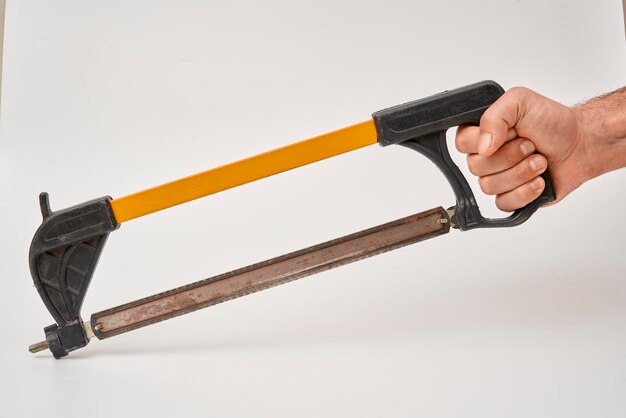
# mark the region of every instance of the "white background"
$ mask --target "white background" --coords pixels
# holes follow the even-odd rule
[[[367,417],[626,417],[626,293],[624,169],[589,182],[558,206],[542,210],[529,223],[515,229],[458,232],[105,341],[98,341],[58,362],[47,352],[31,356],[26,346],[43,338],[42,328],[53,322],[32,286],[27,266],[28,243],[40,222],[37,193],[49,191],[53,210],[107,194],[117,197],[366,119],[376,110],[484,79],[494,79],[507,88],[524,84],[569,105],[626,84],[622,4],[618,0],[345,1],[275,2],[205,1],[13,1],[7,3],[0,150],[0,281],[0,417],[64,416]],[[453,204],[453,196],[442,175],[424,158],[402,147],[371,147],[126,223],[109,239],[82,310],[85,318],[96,311],[426,209]],[[483,208],[493,206],[491,199],[480,197]]]

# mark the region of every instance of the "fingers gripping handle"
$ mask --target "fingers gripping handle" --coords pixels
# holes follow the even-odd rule
[[[504,92],[501,86],[491,80],[477,83],[383,110],[373,114],[373,119],[377,129],[378,141],[381,146],[400,144],[423,154],[439,167],[453,188],[457,201],[454,220],[456,227],[462,230],[477,228],[504,227],[516,226],[526,221],[538,208],[555,199],[555,194],[551,181],[547,172],[542,175],[546,185],[541,195],[534,201],[505,218],[490,219],[482,216],[471,188],[463,175],[450,156],[446,136],[447,129],[463,124],[478,125],[485,110],[499,98]]]

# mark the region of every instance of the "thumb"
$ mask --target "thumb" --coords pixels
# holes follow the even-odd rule
[[[530,90],[520,87],[516,87],[509,90],[487,109],[481,118],[479,127],[480,135],[479,140],[478,153],[483,156],[489,156],[495,153],[508,139],[509,130],[516,125],[523,115],[523,109],[527,108]]]

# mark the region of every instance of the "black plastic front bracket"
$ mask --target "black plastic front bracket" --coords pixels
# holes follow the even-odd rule
[[[44,329],[49,348],[56,358],[64,357],[71,351],[86,345],[89,340],[84,331],[80,314],[82,303],[98,260],[109,233],[117,229],[119,225],[116,221],[110,205],[110,197],[104,197],[86,202],[72,207],[54,212],[51,211],[47,193],[42,193],[39,198],[43,221],[33,238],[29,254],[30,271],[36,288],[56,323]]]
[[[443,173],[450,184],[456,196],[455,216],[453,220],[455,227],[461,230],[467,230],[475,228],[508,227],[516,226],[526,221],[540,207],[555,199],[552,183],[547,172],[543,174],[546,186],[541,195],[534,201],[505,218],[499,219],[484,218],[481,214],[472,190],[464,176],[452,159],[449,153],[446,135],[448,129],[463,124],[478,125],[483,114],[504,92],[501,86],[492,81],[484,81],[383,110],[372,114],[377,129],[378,141],[381,146],[400,144],[423,154],[433,162]]]

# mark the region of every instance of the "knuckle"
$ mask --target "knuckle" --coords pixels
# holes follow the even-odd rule
[[[521,86],[515,86],[511,88],[506,92],[510,95],[518,98],[526,96],[531,92],[531,90],[525,87]]]
[[[535,193],[532,187],[528,187],[528,185],[524,185],[526,186],[517,187],[519,188],[515,189],[515,193],[519,201],[524,205],[530,202],[533,198]]]
[[[497,118],[495,112],[491,109],[493,108],[488,108],[483,114],[480,119],[479,123],[481,127],[483,126],[487,126],[495,124],[497,122]]]
[[[526,180],[529,176],[530,173],[532,173],[532,169],[529,162],[525,160],[525,162],[515,165],[513,169],[513,175],[516,180],[521,182]]]
[[[507,166],[508,167],[512,167],[519,163],[520,162],[520,158],[518,152],[512,147],[508,147],[506,151],[507,152],[503,152],[503,158],[504,162]]]

